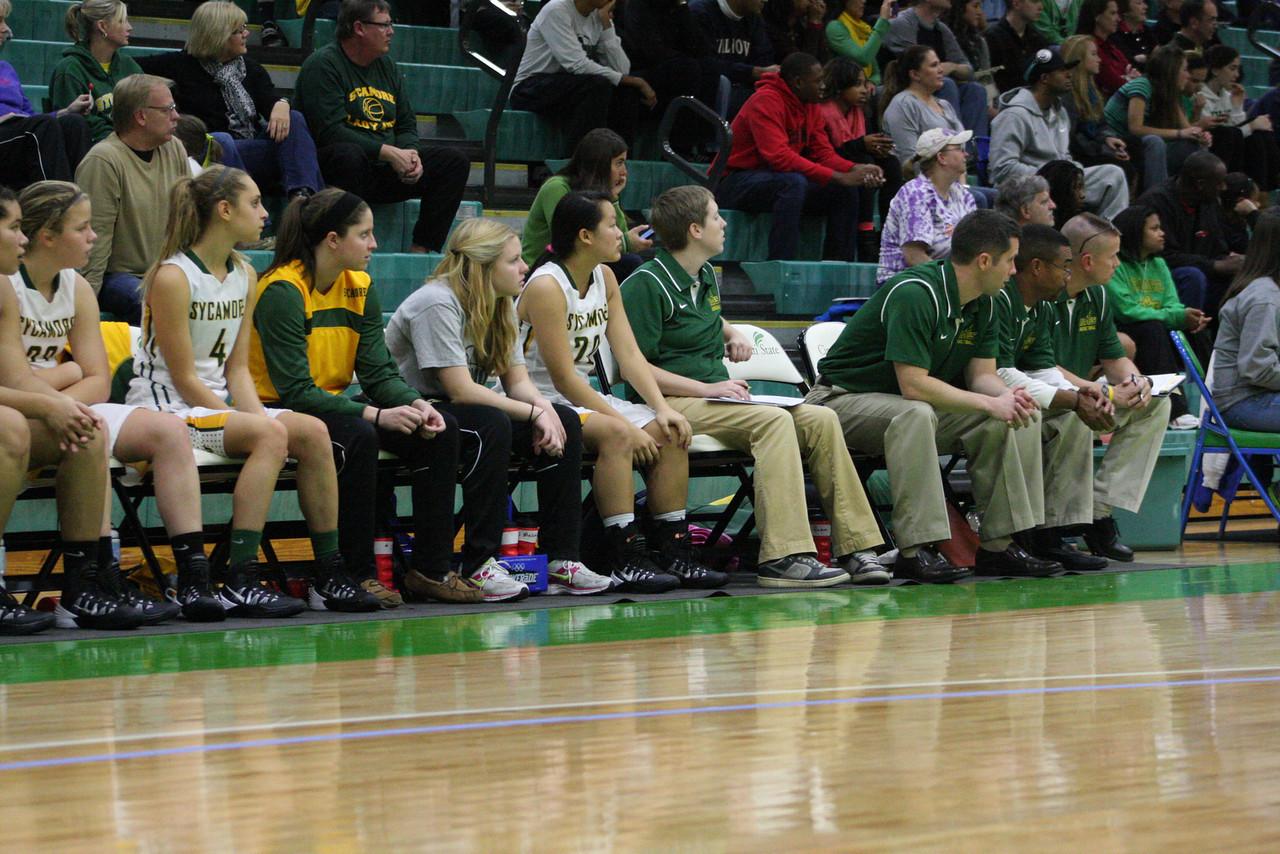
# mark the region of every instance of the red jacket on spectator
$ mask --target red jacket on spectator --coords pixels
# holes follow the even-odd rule
[[[834,172],[848,172],[854,165],[835,153],[827,136],[821,105],[803,103],[777,73],[767,73],[757,82],[755,91],[746,102],[732,123],[733,141],[728,163],[728,171],[760,170],[801,173],[814,182],[826,186]]]
[[[1096,84],[1104,97],[1109,97],[1127,81],[1125,73],[1131,64],[1126,54],[1112,41],[1099,39],[1095,35],[1094,40],[1100,59],[1100,68],[1096,78]]]

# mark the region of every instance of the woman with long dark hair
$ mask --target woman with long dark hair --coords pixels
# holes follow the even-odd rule
[[[1270,115],[1262,113],[1248,119],[1245,107],[1245,91],[1241,83],[1241,59],[1239,51],[1227,45],[1215,45],[1205,50],[1204,57],[1209,74],[1199,93],[1205,98],[1203,114],[1220,119],[1221,124],[1209,130],[1214,137],[1216,154],[1221,135],[1235,138],[1227,147],[1237,155],[1231,161],[1223,158],[1231,172],[1249,172],[1264,190],[1271,191],[1277,187],[1277,175],[1280,170],[1280,149],[1277,145]]]
[[[1084,210],[1086,197],[1083,170],[1070,160],[1057,160],[1048,162],[1036,172],[1049,182],[1050,196],[1055,205],[1054,216],[1054,227],[1060,229],[1072,218]]]
[[[897,157],[904,163],[915,154],[916,140],[924,131],[933,128],[941,128],[956,134],[963,132],[965,128],[951,103],[937,96],[945,79],[939,58],[932,48],[913,44],[888,66],[889,80],[881,97],[883,119],[879,124],[892,134]]]
[[[1127,81],[1138,75],[1128,58],[1112,38],[1118,29],[1119,17],[1117,0],[1085,0],[1077,24],[1076,34],[1091,36],[1099,56],[1099,68],[1096,78],[1097,85],[1103,95],[1109,97]]]
[[[595,502],[605,526],[608,568],[616,583],[635,592],[665,592],[677,586],[704,588],[724,586],[729,577],[696,564],[690,556],[686,515],[690,429],[689,422],[666,402],[632,333],[614,274],[607,264],[619,256],[622,235],[615,222],[611,198],[603,193],[569,193],[557,204],[552,220],[551,246],[531,275],[517,305],[521,343],[531,379],[544,399],[572,407],[583,420],[583,439],[586,449],[598,454],[593,476]],[[596,392],[587,379],[599,349],[606,340],[625,380],[647,405]],[[633,464],[642,468],[648,485],[647,505],[658,530],[652,553],[634,518]]]
[[[550,241],[552,216],[560,200],[570,192],[604,193],[610,198],[619,230],[623,233],[622,255],[610,265],[620,282],[643,261],[638,253],[652,247],[652,241],[642,236],[649,226],[641,225],[628,229],[626,216],[619,201],[627,182],[627,166],[628,146],[621,136],[607,128],[598,128],[587,133],[575,148],[572,158],[560,171],[542,184],[529,211],[521,239],[523,260],[532,267],[545,251]]]
[[[1273,433],[1280,432],[1280,211],[1269,211],[1260,216],[1242,266],[1224,297],[1219,313],[1219,328],[1214,348],[1213,395],[1227,424],[1235,428]]]

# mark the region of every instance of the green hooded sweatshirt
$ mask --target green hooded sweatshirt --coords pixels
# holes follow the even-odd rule
[[[113,57],[108,69],[104,71],[101,65],[82,42],[63,50],[63,58],[54,68],[50,84],[49,96],[53,110],[65,108],[81,94],[92,93],[93,104],[86,117],[95,143],[104,139],[113,132],[112,113],[114,85],[127,76],[142,73],[142,69],[134,59],[117,51]]]

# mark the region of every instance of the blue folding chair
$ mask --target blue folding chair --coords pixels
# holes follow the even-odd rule
[[[1206,409],[1197,436],[1190,472],[1184,495],[1181,517],[1181,531],[1185,531],[1196,486],[1203,478],[1203,456],[1206,450],[1216,451],[1227,450],[1243,468],[1258,491],[1271,514],[1280,523],[1280,511],[1270,493],[1269,485],[1261,481],[1247,461],[1249,457],[1259,456],[1280,457],[1280,434],[1259,432],[1228,428],[1202,376],[1202,371],[1183,334],[1179,331],[1170,331],[1170,337],[1187,370],[1187,374],[1194,382],[1203,398]],[[1232,500],[1225,500],[1223,512],[1219,524],[1219,539],[1224,534]]]

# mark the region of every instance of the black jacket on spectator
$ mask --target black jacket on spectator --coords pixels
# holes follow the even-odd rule
[[[789,20],[790,6],[789,0],[775,0],[771,3],[766,3],[762,15],[776,62],[780,62],[790,54],[798,51],[808,53],[824,63],[830,58],[831,52],[825,36],[825,21],[817,25],[810,24],[806,16],[794,21]]]
[[[1213,275],[1212,262],[1228,255],[1227,230],[1221,206],[1217,200],[1201,202],[1189,209],[1177,193],[1177,176],[1143,194],[1139,199],[1139,203],[1151,206],[1159,216],[1165,235],[1165,246],[1162,256],[1171,270],[1180,267],[1197,267],[1207,275]]]
[[[1037,50],[1050,46],[1047,40],[1032,26],[1027,27],[1021,39],[1004,17],[986,29],[985,35],[992,68],[1003,66],[1002,70],[994,74],[994,81],[998,89],[1003,92],[1026,85],[1024,74]]]
[[[748,87],[754,86],[753,68],[770,66],[776,63],[774,52],[767,35],[763,18],[758,15],[748,16],[738,21],[730,20],[720,9],[716,0],[692,0],[690,10],[710,43],[713,54],[718,58],[719,73],[729,78],[732,83]]]
[[[709,57],[712,52],[711,43],[692,14],[688,5],[678,0],[628,0],[623,7],[620,35],[624,49],[634,69],[641,70],[653,68],[671,59],[682,56],[697,58]]]
[[[1152,26],[1145,26],[1137,32],[1117,30],[1108,40],[1118,47],[1135,67],[1141,68],[1143,64],[1137,61],[1137,56],[1149,57],[1153,50],[1160,45],[1156,31]]]
[[[173,94],[175,103],[181,113],[195,116],[203,120],[210,132],[229,132],[228,108],[219,85],[204,69],[200,61],[183,50],[136,58],[146,73],[165,77],[174,81]],[[245,55],[246,71],[244,86],[257,108],[260,119],[267,119],[278,99],[268,71],[257,61]]]

